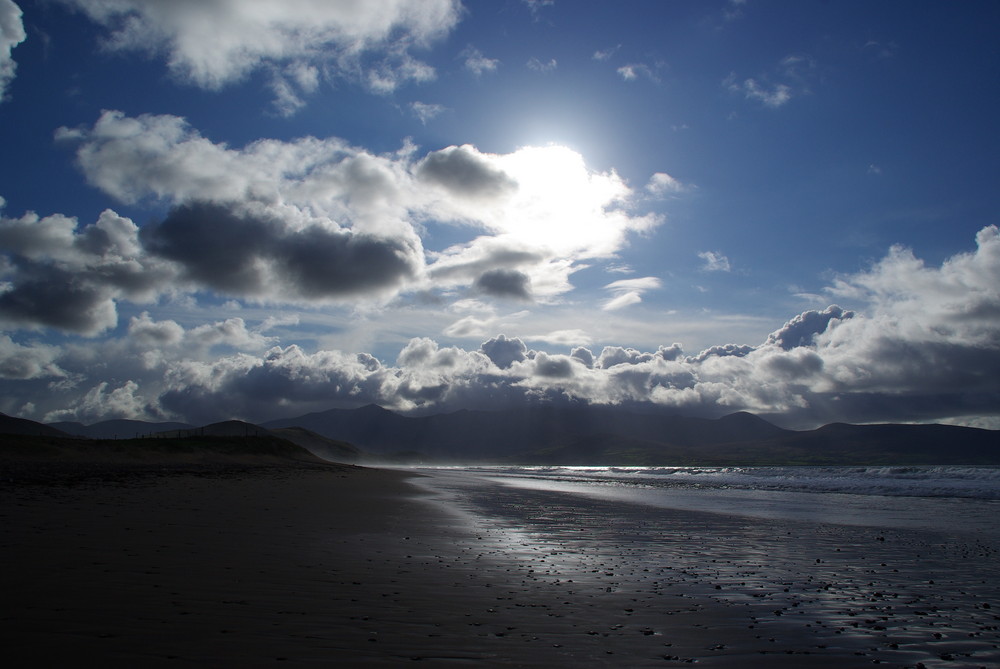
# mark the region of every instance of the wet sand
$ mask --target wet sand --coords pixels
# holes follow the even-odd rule
[[[481,485],[472,480],[420,479],[403,472],[300,463],[125,471],[103,468],[98,477],[24,479],[0,486],[0,550],[2,570],[4,656],[19,666],[148,665],[252,666],[291,665],[395,666],[417,662],[429,666],[697,666],[729,667],[996,666],[999,660],[995,591],[996,555],[989,546],[940,544],[935,538],[843,528],[770,523],[710,514],[670,513],[554,494]]]

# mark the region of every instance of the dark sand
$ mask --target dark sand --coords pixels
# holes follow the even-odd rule
[[[788,526],[709,514],[667,513],[541,493],[456,484],[427,490],[406,473],[304,463],[228,463],[181,467],[108,465],[34,469],[22,464],[13,480],[0,484],[3,657],[7,666],[144,666],[164,664],[227,667],[310,665],[371,666],[692,666],[730,667],[999,666],[997,602],[983,599],[997,588],[975,565],[997,563],[989,547],[913,544],[913,537]]]

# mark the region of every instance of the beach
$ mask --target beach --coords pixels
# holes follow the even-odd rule
[[[381,470],[343,465],[259,463],[208,466],[102,467],[83,477],[25,475],[0,485],[4,648],[16,665],[178,666],[395,666],[417,662],[429,666],[710,666],[714,667],[995,666],[1000,663],[997,546],[967,537],[957,539],[924,531],[842,526],[656,508],[552,491],[511,487],[465,472]]]

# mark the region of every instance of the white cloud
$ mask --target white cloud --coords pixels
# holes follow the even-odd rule
[[[485,73],[496,71],[500,64],[499,60],[485,57],[482,52],[470,45],[459,55],[464,59],[464,67],[476,76],[480,76]]]
[[[641,277],[643,278],[624,279],[613,282],[605,286],[605,290],[610,291],[614,296],[603,304],[602,309],[606,311],[612,311],[642,302],[642,294],[650,290],[654,290],[662,287],[662,281],[655,277]]]
[[[552,402],[572,400],[600,404],[653,404],[695,415],[719,415],[738,410],[783,415],[785,421],[802,426],[837,420],[941,420],[984,423],[996,418],[1000,385],[1000,232],[991,225],[978,233],[978,250],[953,257],[938,267],[928,267],[903,248],[895,248],[869,271],[840,277],[829,290],[866,306],[852,313],[835,306],[794,316],[759,344],[719,344],[687,357],[679,344],[662,345],[652,351],[611,344],[594,356],[579,332],[551,333],[550,339],[570,353],[530,350],[521,337],[488,334],[478,349],[466,350],[421,337],[404,344],[393,365],[382,364],[369,354],[322,350],[310,353],[297,346],[283,346],[260,334],[264,327],[232,319],[189,329],[144,315],[132,319],[127,338],[59,349],[0,338],[0,373],[25,385],[17,403],[53,417],[100,419],[116,415],[174,417],[200,423],[232,416],[257,420],[296,415],[337,405],[357,406],[372,402],[400,411],[493,408],[542,398]],[[615,286],[622,291],[654,289],[659,282],[649,276]],[[486,307],[466,304],[482,315],[484,328],[497,328],[501,322]],[[212,350],[220,345],[236,350],[218,357]]]
[[[460,222],[478,221],[490,234],[436,253],[428,272],[437,284],[446,286],[478,276],[490,269],[518,270],[528,277],[533,298],[546,299],[572,289],[569,278],[584,259],[609,257],[626,244],[629,234],[651,229],[662,221],[657,216],[633,214],[630,209],[636,195],[615,172],[599,173],[588,169],[581,155],[564,147],[525,147],[507,155],[483,154],[470,147],[455,147],[431,154],[418,168],[418,173],[447,191],[449,198],[436,200],[430,210],[435,216]]]
[[[627,212],[636,195],[614,171],[599,173],[588,169],[581,155],[563,146],[525,147],[509,154],[486,154],[469,145],[437,150],[414,162],[410,154],[378,156],[350,146],[340,139],[303,138],[287,142],[261,139],[239,150],[210,142],[179,117],[143,115],[134,118],[112,111],[104,113],[92,129],[59,129],[57,139],[77,145],[77,161],[89,182],[126,203],[153,196],[175,203],[257,203],[256,209],[280,218],[293,217],[299,230],[308,225],[311,217],[329,218],[332,229],[346,228],[371,234],[416,236],[410,220],[428,217],[476,225],[512,245],[530,244],[562,257],[598,257],[610,255],[621,247],[628,232],[647,230],[661,222],[657,217]]]
[[[40,378],[64,377],[66,373],[58,367],[55,361],[60,352],[57,347],[38,343],[23,345],[15,342],[8,336],[0,334],[0,379],[22,380]]]
[[[263,335],[266,321],[255,324],[235,318],[191,328],[143,314],[130,320],[127,337],[57,348],[0,337],[0,373],[22,385],[14,410],[32,406],[39,417],[94,420],[122,416],[209,422],[230,416],[259,421],[340,406],[359,406],[373,401],[399,411],[498,407],[540,399],[608,404],[652,404],[694,415],[716,416],[738,410],[783,415],[785,421],[802,426],[837,420],[941,420],[984,423],[996,418],[1000,386],[1000,232],[991,225],[977,234],[978,249],[949,259],[939,267],[927,266],[904,248],[895,248],[869,271],[840,277],[828,291],[865,306],[852,313],[835,306],[794,316],[759,344],[719,344],[687,357],[677,342],[648,351],[620,345],[605,345],[598,356],[590,351],[588,333],[570,331],[530,337],[566,348],[567,353],[531,350],[523,337],[496,334],[511,327],[512,317],[498,318],[485,303],[463,302],[483,329],[482,346],[467,350],[420,337],[402,345],[394,364],[383,364],[369,354],[326,350],[308,351]],[[657,288],[658,280],[647,276],[614,286],[624,293]]]
[[[637,210],[644,200],[614,172],[594,172],[578,153],[560,146],[525,147],[508,154],[486,154],[471,146],[454,146],[420,156],[411,144],[392,154],[376,155],[337,139],[258,140],[242,148],[213,143],[177,116],[130,116],[107,110],[91,128],[58,129],[57,141],[75,148],[78,165],[90,183],[127,204],[154,197],[168,207],[166,215],[142,228],[107,211],[98,226],[77,232],[75,219],[57,215],[45,218],[4,219],[0,235],[24,260],[10,270],[11,278],[0,305],[10,323],[95,334],[117,323],[116,300],[149,301],[164,293],[208,291],[257,304],[383,304],[400,293],[425,290],[441,293],[463,288],[483,297],[550,302],[573,288],[569,278],[590,259],[612,257],[628,243],[631,234],[650,230],[663,219]],[[458,225],[475,231],[473,240],[425,251],[421,237],[429,225]],[[103,244],[118,258],[113,280],[106,269],[108,257],[83,259],[87,245]],[[674,185],[661,172],[651,182],[661,188]],[[41,309],[43,294],[65,311]],[[458,323],[449,332],[473,332],[469,323]],[[44,282],[34,278],[45,266],[54,270]],[[85,270],[86,281],[68,278]],[[18,295],[34,294],[27,302]]]
[[[531,57],[527,62],[527,67],[532,70],[544,73],[551,72],[557,69],[558,64],[555,58],[551,59],[547,62],[543,62],[535,57]]]
[[[0,217],[0,244],[6,264],[0,268],[0,326],[33,329],[51,327],[87,335],[95,335],[115,325],[117,321],[116,301],[120,299],[148,303],[169,286],[174,273],[168,265],[143,255],[138,239],[138,229],[132,221],[106,209],[95,223],[78,228],[77,220],[57,214],[42,218],[30,211],[18,219]]]
[[[556,0],[523,0],[530,10],[533,16],[537,20],[539,17],[540,11],[545,7],[554,5]]]
[[[662,197],[673,194],[678,194],[688,191],[689,187],[667,173],[662,172],[658,172],[653,174],[645,187],[648,192],[655,196]]]
[[[634,81],[641,77],[646,78],[654,82],[659,82],[659,79],[651,68],[645,64],[641,63],[631,63],[617,68],[617,73],[626,81]]]
[[[621,48],[621,44],[605,49],[595,51],[592,57],[593,60],[602,61],[607,61]]]
[[[727,272],[731,271],[731,265],[729,259],[724,255],[720,253],[711,251],[704,251],[697,254],[704,262],[702,269],[705,271],[720,271]]]
[[[431,104],[415,101],[410,104],[410,108],[413,113],[424,125],[431,120],[443,113],[447,109],[443,106],[438,104]]]
[[[765,106],[774,109],[780,108],[791,100],[793,96],[793,89],[788,85],[781,83],[771,85],[763,84],[754,78],[747,78],[741,82],[737,80],[736,75],[732,74],[724,80],[723,84],[730,91],[737,94],[742,94],[746,99],[759,102]]]
[[[0,103],[5,99],[8,87],[15,77],[16,63],[12,57],[12,51],[15,47],[26,39],[26,33],[24,29],[22,18],[22,12],[18,5],[11,0],[0,0]]]
[[[171,0],[65,0],[108,29],[102,45],[107,49],[165,54],[170,71],[178,78],[204,88],[217,89],[242,79],[261,67],[290,68],[314,72],[316,68],[332,70],[336,75],[367,83],[376,92],[387,92],[404,82],[425,80],[433,71],[426,65],[415,61],[409,53],[412,48],[426,46],[448,34],[461,18],[461,7],[458,0],[427,0],[416,3],[394,0],[361,3],[344,0],[285,0],[279,3],[263,0],[178,2]],[[303,87],[302,79],[295,80],[302,90],[308,91],[313,74]],[[279,103],[287,92],[276,91]]]
[[[748,99],[756,100],[761,102],[766,106],[773,108],[777,108],[782,106],[790,100],[792,96],[790,87],[783,84],[776,84],[766,89],[754,79],[750,78],[743,81],[743,90]]]
[[[288,65],[282,70],[273,69],[271,77],[270,87],[274,95],[273,105],[280,116],[291,116],[306,105],[304,97],[316,91],[319,86],[320,76],[318,67],[304,62],[298,62]]]

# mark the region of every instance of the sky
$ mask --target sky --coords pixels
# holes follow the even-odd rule
[[[253,422],[373,403],[407,414],[502,408],[530,403],[611,405],[710,418],[747,410],[786,427],[804,429],[831,422],[941,422],[1000,429],[1000,176],[998,3],[730,0],[601,2],[586,0],[0,0],[0,412],[40,421],[177,420],[197,424],[236,418]]]

